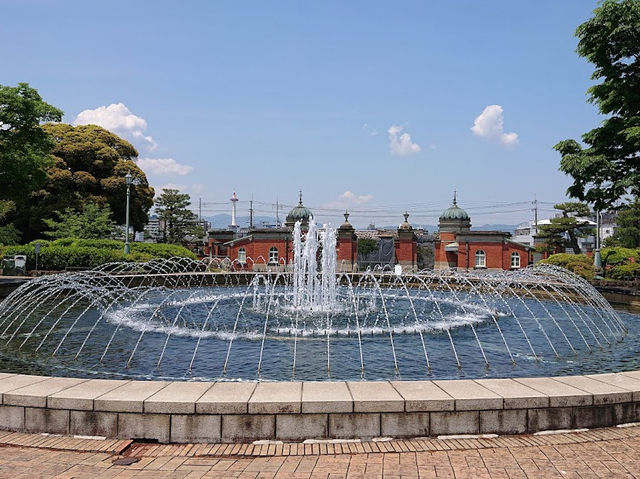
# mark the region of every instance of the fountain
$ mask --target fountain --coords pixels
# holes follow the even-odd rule
[[[298,222],[293,229],[294,262],[285,271],[252,273],[212,272],[205,263],[184,259],[168,259],[139,264],[113,263],[94,270],[39,277],[21,286],[0,304],[0,360],[5,371],[88,377],[130,378],[312,380],[459,378],[537,376],[635,369],[638,365],[638,329],[632,315],[616,312],[590,284],[564,269],[543,265],[512,271],[424,271],[400,274],[383,269],[358,273],[336,273],[336,231],[330,227],[318,228],[313,219],[305,236]]]

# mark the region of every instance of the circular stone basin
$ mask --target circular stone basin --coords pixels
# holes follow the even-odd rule
[[[536,267],[514,272],[424,272],[400,275],[388,273],[339,274],[326,278],[318,275],[316,287],[302,287],[289,273],[231,274],[208,273],[202,263],[167,260],[139,266],[116,264],[99,270],[38,278],[22,286],[0,304],[0,370],[14,372],[81,377],[144,378],[218,380],[334,380],[423,379],[552,376],[638,369],[640,329],[638,315],[615,311],[592,286],[568,272],[552,267]]]

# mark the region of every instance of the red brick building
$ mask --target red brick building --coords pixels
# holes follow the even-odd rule
[[[300,195],[299,204],[290,211],[282,228],[250,228],[247,234],[238,237],[235,230],[213,230],[209,232],[207,251],[214,259],[231,262],[231,268],[235,270],[262,271],[285,271],[288,265],[293,262],[293,229],[297,221],[301,221],[301,231],[306,232],[313,214],[302,202],[302,195]],[[345,220],[336,232],[337,271],[342,272],[357,272],[357,238],[354,227],[348,221],[349,213],[345,212]],[[408,213],[405,213],[405,221],[399,226],[394,244],[395,256],[395,263],[402,266],[403,271],[415,271],[417,267],[417,244],[413,229],[408,222]]]
[[[501,269],[506,270],[523,268],[531,263],[534,248],[511,240],[511,234],[507,232],[495,231],[471,231],[471,221],[469,215],[458,205],[454,194],[453,205],[443,212],[439,219],[439,231],[435,242],[434,261],[434,269],[456,268],[465,269]]]

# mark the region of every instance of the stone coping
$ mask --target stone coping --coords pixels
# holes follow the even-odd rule
[[[224,382],[146,381],[69,378],[0,373],[0,429],[31,432],[66,433],[126,438],[147,438],[167,442],[232,441],[253,439],[289,439],[369,437],[384,435],[403,437],[466,433],[508,433],[577,427],[599,427],[640,420],[640,371],[578,376],[463,380],[323,382]]]

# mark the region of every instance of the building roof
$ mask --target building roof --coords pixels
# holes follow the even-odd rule
[[[289,223],[294,223],[298,221],[304,222],[308,222],[313,217],[313,213],[309,209],[303,205],[302,198],[302,193],[300,190],[299,200],[299,204],[292,209],[286,217],[286,221]]]
[[[454,192],[453,202],[451,206],[445,210],[443,212],[440,216],[440,220],[470,220],[470,218],[466,211],[459,207],[457,203],[456,193]]]

